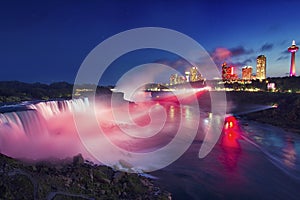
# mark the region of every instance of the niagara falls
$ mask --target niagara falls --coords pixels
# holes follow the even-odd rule
[[[62,199],[95,200],[233,200],[237,199],[298,200],[300,195],[300,70],[299,64],[300,20],[300,1],[222,1],[196,0],[184,1],[150,0],[113,1],[55,0],[0,1],[0,200],[58,200]]]

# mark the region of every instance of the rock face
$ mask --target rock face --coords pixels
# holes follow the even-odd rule
[[[81,154],[77,154],[79,155],[73,157],[73,165],[78,166],[84,164],[84,159]]]
[[[111,168],[106,166],[100,166],[85,162],[81,155],[77,155],[70,161],[63,161],[54,163],[42,162],[33,164],[21,162],[0,154],[0,199],[171,199],[170,193],[166,192],[155,186],[150,179],[135,174],[131,174],[115,171]]]

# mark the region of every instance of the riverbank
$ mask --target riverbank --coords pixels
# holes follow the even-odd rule
[[[35,163],[25,162],[13,159],[4,155],[0,154],[0,199],[75,199],[162,199],[171,199],[170,193],[163,191],[153,183],[151,179],[139,175],[116,171],[109,167],[105,166],[95,165],[84,160],[81,155],[76,156],[72,159],[58,160],[54,162],[41,162]]]
[[[232,103],[239,106],[243,106],[251,104],[260,105],[269,106],[269,108],[264,110],[242,114],[241,117],[244,117],[249,120],[254,120],[263,123],[265,123],[280,127],[288,131],[298,133],[300,134],[300,94],[292,93],[282,93],[260,92],[227,92],[227,100]]]

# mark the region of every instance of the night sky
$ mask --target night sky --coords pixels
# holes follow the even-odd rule
[[[168,28],[184,33],[197,41],[208,51],[218,64],[224,60],[238,67],[246,65],[256,66],[256,57],[261,54],[267,55],[267,77],[288,76],[291,55],[286,51],[293,39],[300,45],[300,1],[292,1],[288,0],[282,1],[219,1],[215,0],[197,1],[167,1],[163,0],[157,1],[135,1],[131,0],[125,1],[75,1],[30,1],[0,0],[0,48],[1,70],[0,81],[12,80],[48,83],[59,81],[66,81],[72,83],[81,64],[84,59],[92,49],[104,40],[122,31],[134,28],[151,26]],[[176,64],[176,58],[169,54],[145,51],[134,53],[115,62],[107,72],[101,83],[105,85],[114,84],[120,75],[136,65],[147,62],[165,61],[171,64]],[[296,74],[300,75],[300,51],[296,55]]]

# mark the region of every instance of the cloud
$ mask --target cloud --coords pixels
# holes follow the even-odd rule
[[[224,61],[230,59],[231,57],[235,57],[244,55],[248,55],[254,52],[252,49],[250,49],[248,50],[241,46],[239,46],[237,47],[231,48],[229,49],[221,47],[216,48],[211,55],[214,60],[222,60]]]
[[[223,62],[227,62],[228,65],[232,65],[236,67],[242,67],[250,64],[257,58],[252,56],[247,56],[246,59],[239,59],[239,56],[248,55],[254,52],[252,49],[245,49],[245,48],[241,46],[236,46],[238,47],[227,49],[229,48],[222,47],[218,47],[213,50],[210,54],[210,55],[217,67],[221,67]],[[177,59],[172,59],[174,60],[166,59],[160,59],[153,62],[158,63],[166,65],[172,67],[172,68],[182,72],[191,67],[191,64],[184,59],[181,58]],[[200,61],[195,63],[198,66],[203,66],[206,64],[201,63],[201,59]]]
[[[261,47],[260,51],[265,52],[263,51],[268,51],[272,50],[272,49],[274,45],[270,43],[266,43]]]
[[[222,47],[219,47],[215,49],[213,53],[211,53],[211,57],[212,57],[214,61],[219,62],[221,62],[219,61],[223,62],[230,58],[232,55],[231,51],[227,49]]]
[[[284,41],[283,39],[280,43],[279,41],[279,45],[284,46],[288,46],[289,42],[286,38]]]
[[[237,67],[243,67],[249,65],[252,61],[252,59],[248,58],[250,59],[247,59],[241,62],[237,62],[227,63],[230,65]]]
[[[286,49],[282,51],[281,54],[286,55],[291,53]]]
[[[244,55],[248,55],[254,52],[252,49],[247,50],[243,47],[241,46],[237,46],[239,47],[236,47],[229,49],[232,55],[232,57],[240,56]]]
[[[247,55],[248,55],[254,52],[252,49],[245,49],[245,48],[241,46],[239,46],[232,48],[228,49],[223,47],[219,47],[214,50],[211,54],[211,56],[214,61],[217,65],[217,66],[221,66],[223,62],[226,62],[231,65],[239,67],[247,65],[252,62],[253,59],[252,58],[248,58],[245,60],[241,62],[234,62],[233,63],[232,58],[236,58],[240,56]]]
[[[180,58],[178,59],[172,60],[166,59],[162,59],[154,61],[156,63],[158,63],[166,65],[173,68],[174,69],[181,71],[185,71],[187,68],[191,66],[191,64],[187,61],[184,59]]]
[[[277,58],[277,61],[284,60],[288,59],[290,57],[287,55],[283,55],[285,56],[279,56],[281,57]]]
[[[247,59],[242,62],[246,64],[244,65],[247,65],[252,62],[252,59]]]

